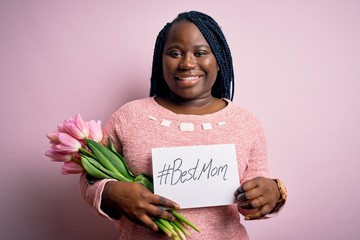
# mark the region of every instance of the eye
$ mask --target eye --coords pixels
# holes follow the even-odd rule
[[[179,51],[170,51],[167,55],[171,56],[169,57],[177,58],[182,56],[182,53]]]
[[[198,57],[199,57],[203,56],[207,54],[207,52],[203,50],[201,50],[196,52],[195,51],[195,56]]]

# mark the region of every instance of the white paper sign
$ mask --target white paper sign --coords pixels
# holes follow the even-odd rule
[[[152,157],[154,188],[155,193],[170,199],[178,203],[181,208],[189,208],[213,206],[228,205],[234,203],[235,200],[233,194],[240,184],[236,157],[235,144],[221,144],[217,145],[211,145],[189,146],[161,148],[152,148]]]

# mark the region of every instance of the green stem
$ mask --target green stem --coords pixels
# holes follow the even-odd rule
[[[161,222],[160,224],[160,221],[156,219],[153,219],[156,224],[168,237],[172,237],[172,235],[171,231],[166,228]]]
[[[172,209],[170,211],[176,218],[182,222],[183,222],[198,232],[200,232],[200,228],[199,228],[190,221],[183,216],[179,213]]]
[[[182,240],[186,240],[186,237],[183,231],[173,222],[169,222],[170,224],[178,234],[181,239]]]
[[[168,229],[172,234],[172,237],[174,234],[174,236],[178,235],[176,231],[175,231],[173,227],[167,220],[160,218],[157,220]]]
[[[191,236],[190,232],[189,232],[183,224],[177,220],[173,222],[172,223],[178,227],[184,234],[190,238]]]

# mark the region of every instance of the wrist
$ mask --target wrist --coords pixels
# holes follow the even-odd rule
[[[276,183],[279,195],[279,197],[274,208],[273,209],[270,213],[274,213],[279,211],[280,209],[285,203],[287,199],[287,191],[285,186],[282,181],[283,180],[277,179],[273,179],[275,182]]]
[[[100,205],[101,210],[105,212],[110,218],[115,219],[119,219],[121,215],[116,210],[113,206],[114,200],[112,194],[115,191],[113,190],[117,182],[118,181],[110,181],[106,183],[103,190],[101,200],[101,207]]]

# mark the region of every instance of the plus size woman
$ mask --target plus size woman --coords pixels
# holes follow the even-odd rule
[[[179,14],[171,23],[166,24],[157,37],[154,50],[151,82],[150,97],[132,101],[123,105],[113,114],[104,127],[105,142],[108,136],[126,159],[131,170],[136,174],[145,173],[152,175],[152,162],[151,149],[155,147],[168,147],[217,144],[235,144],[240,180],[238,189],[233,189],[237,203],[231,205],[211,207],[184,209],[172,200],[152,193],[140,184],[120,182],[111,179],[101,180],[92,185],[88,183],[83,174],[80,181],[82,197],[103,216],[115,221],[120,235],[119,239],[168,239],[158,229],[151,217],[159,217],[174,221],[174,217],[163,208],[174,208],[201,228],[201,233],[194,233],[191,239],[249,239],[241,220],[240,214],[244,215],[246,220],[260,219],[268,217],[277,212],[285,201],[279,189],[279,180],[270,179],[268,169],[266,143],[263,130],[257,118],[249,112],[232,102],[234,91],[234,78],[231,52],[219,25],[209,16],[200,12],[192,11]]]

